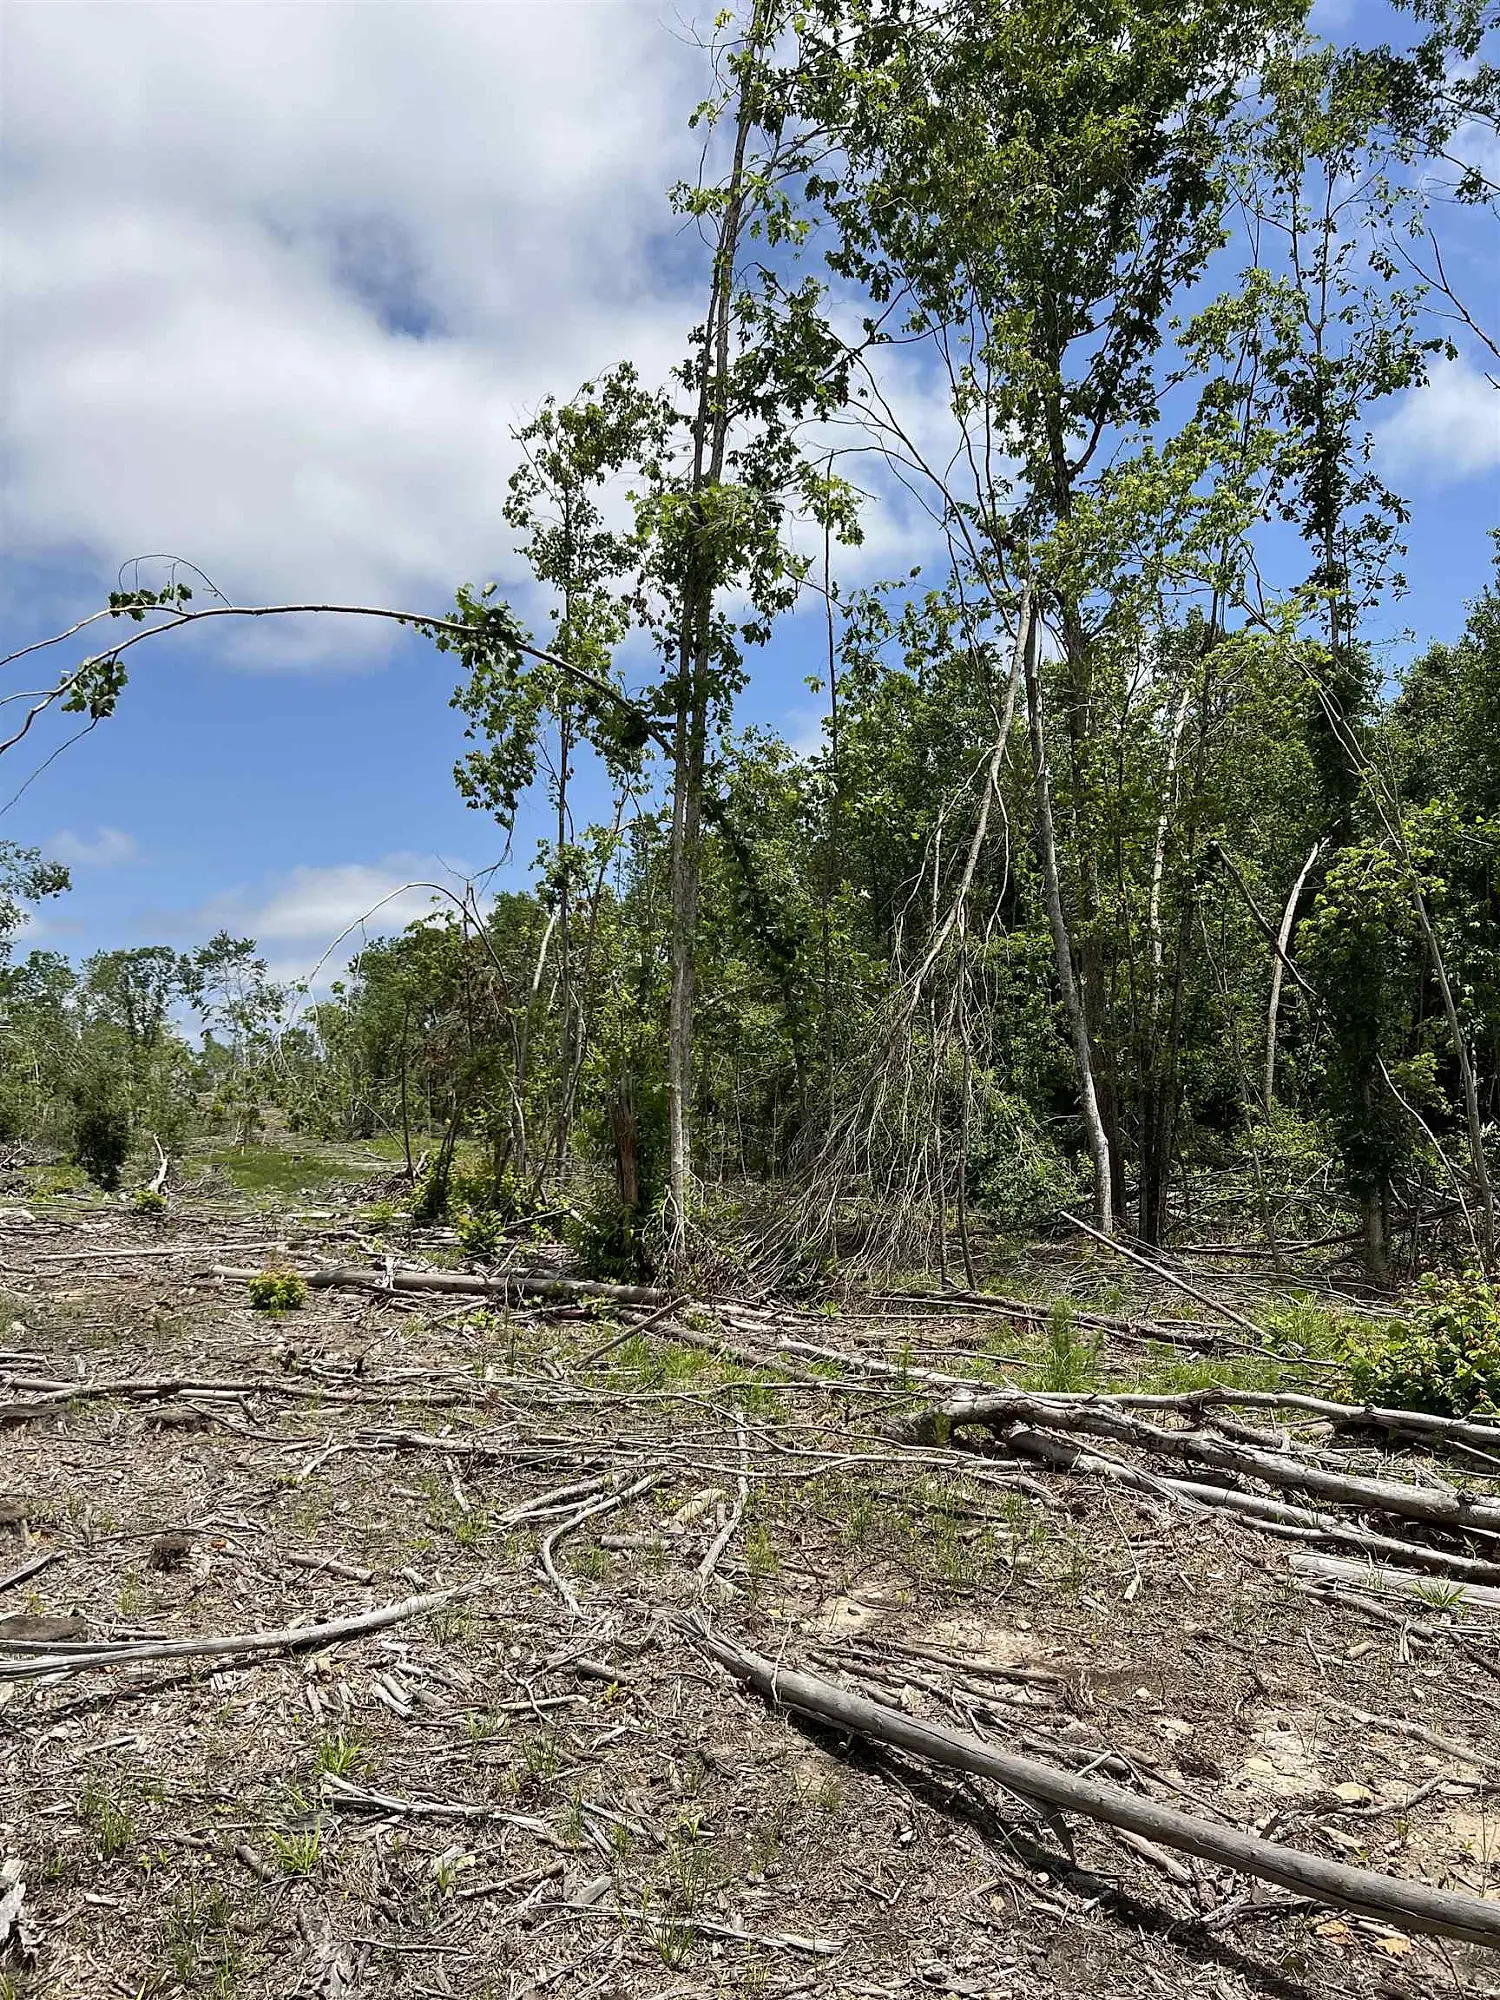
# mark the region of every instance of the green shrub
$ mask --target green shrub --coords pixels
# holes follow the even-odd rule
[[[97,1186],[111,1192],[117,1189],[130,1151],[131,1131],[129,1114],[118,1104],[92,1094],[78,1101],[73,1130],[73,1155],[76,1162]]]
[[[1448,1416],[1500,1411],[1500,1294],[1478,1274],[1451,1277],[1430,1274],[1422,1279],[1409,1315],[1383,1339],[1351,1349],[1351,1381],[1355,1397],[1370,1403]]]
[[[629,1209],[612,1186],[601,1186],[579,1204],[578,1210],[565,1221],[562,1232],[565,1241],[577,1258],[585,1276],[617,1282],[635,1282],[651,1277],[652,1263],[639,1214]]]
[[[276,1314],[302,1309],[307,1295],[307,1282],[298,1272],[267,1269],[254,1275],[247,1283],[251,1304],[258,1310]]]
[[[157,1217],[166,1213],[168,1202],[165,1193],[158,1189],[150,1187],[140,1187],[133,1193],[131,1205],[136,1213],[148,1217]]]
[[[1003,1233],[1024,1237],[1056,1227],[1059,1213],[1087,1198],[1082,1168],[1067,1157],[1022,1100],[997,1092],[984,1106],[984,1113],[970,1139],[968,1172],[971,1203]]]
[[[1028,1386],[1046,1393],[1074,1394],[1098,1389],[1103,1348],[1102,1336],[1080,1332],[1071,1305],[1065,1299],[1054,1300],[1050,1309],[1044,1347],[1038,1365],[1030,1377]]]
[[[497,1253],[503,1240],[504,1224],[500,1215],[492,1210],[468,1209],[458,1217],[456,1228],[459,1243],[466,1257],[478,1260],[492,1259]]]
[[[451,1183],[451,1163],[439,1159],[428,1171],[419,1182],[414,1193],[411,1208],[412,1219],[419,1223],[437,1223],[445,1220],[449,1212]]]

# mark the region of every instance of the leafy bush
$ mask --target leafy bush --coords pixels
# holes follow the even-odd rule
[[[1479,1275],[1448,1277],[1430,1274],[1422,1279],[1411,1313],[1381,1343],[1370,1343],[1351,1351],[1351,1380],[1355,1396],[1371,1403],[1449,1416],[1500,1411],[1500,1294]]]
[[[168,1205],[167,1197],[161,1190],[147,1186],[139,1188],[134,1192],[131,1205],[137,1214],[149,1217],[161,1216],[166,1212]]]
[[[73,1158],[97,1186],[111,1192],[118,1188],[131,1145],[131,1127],[128,1113],[122,1106],[101,1095],[88,1093],[77,1100],[73,1134]]]
[[[444,1221],[449,1213],[451,1181],[451,1163],[440,1159],[423,1177],[415,1190],[411,1206],[412,1219],[419,1223],[432,1223]]]
[[[1055,1225],[1059,1213],[1087,1198],[1083,1170],[1055,1144],[1025,1102],[998,1092],[983,1108],[969,1143],[970,1202],[1007,1235],[1028,1236]]]
[[[251,1304],[258,1310],[276,1314],[302,1309],[307,1295],[307,1282],[298,1272],[267,1270],[253,1275],[247,1283]]]
[[[652,1263],[639,1212],[629,1209],[612,1186],[602,1185],[584,1199],[563,1225],[563,1238],[577,1258],[584,1274],[592,1278],[621,1282],[637,1282],[652,1276]]]
[[[456,1227],[459,1244],[467,1258],[479,1260],[494,1258],[503,1240],[504,1224],[499,1214],[492,1210],[469,1209],[459,1216]]]

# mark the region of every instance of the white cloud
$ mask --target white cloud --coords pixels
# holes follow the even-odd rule
[[[140,852],[138,844],[130,834],[114,827],[99,827],[92,837],[64,829],[41,843],[47,857],[71,867],[111,867],[136,859]]]
[[[1383,456],[1395,471],[1421,474],[1435,484],[1445,484],[1500,470],[1500,393],[1467,358],[1435,363],[1426,384],[1407,393],[1393,415],[1377,433]]]
[[[376,862],[298,866],[254,889],[243,888],[209,899],[186,920],[197,933],[222,928],[272,944],[296,943],[326,949],[351,929],[360,935],[377,936],[394,933],[448,901],[426,884],[443,881],[451,873],[431,855],[395,854]]]
[[[652,253],[671,225],[662,190],[693,158],[682,114],[700,89],[699,58],[653,4],[445,4],[243,6],[21,4],[9,5],[0,78],[6,298],[0,534],[12,562],[54,560],[65,551],[109,579],[122,558],[160,548],[193,558],[235,599],[329,597],[443,604],[456,582],[506,575],[509,540],[500,512],[514,452],[508,432],[538,401],[629,354],[655,379],[678,351],[691,318]],[[334,659],[384,647],[390,635],[343,628],[300,643]],[[275,652],[297,644],[281,627]]]

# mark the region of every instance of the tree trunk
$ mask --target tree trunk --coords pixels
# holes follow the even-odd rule
[[[1093,1054],[1072,958],[1072,949],[1062,902],[1045,735],[1045,721],[1039,665],[1040,623],[1029,597],[1024,601],[1022,615],[1027,621],[1023,642],[1030,734],[1037,796],[1038,824],[1045,897],[1051,925],[1058,979],[1077,1064],[1081,1110],[1094,1173],[1094,1210],[1096,1226],[1105,1235],[1113,1233],[1113,1207],[1111,1152],[1095,1085]]]
[[[1322,848],[1322,841],[1317,841],[1313,846],[1294,883],[1285,906],[1272,959],[1270,995],[1268,1004],[1263,1099],[1267,1120],[1273,1115],[1278,1023],[1284,968],[1301,892]]]

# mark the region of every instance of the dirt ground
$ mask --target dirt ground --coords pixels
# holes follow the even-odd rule
[[[459,1261],[442,1232],[416,1240],[362,1192],[247,1196],[206,1175],[157,1220],[96,1196],[42,1193],[22,1175],[0,1191],[0,1866],[26,1889],[0,1961],[3,2000],[115,1995],[546,1996],[1083,1996],[1098,2000],[1500,1993],[1500,1958],[1339,1914],[892,1753],[795,1723],[740,1687],[693,1643],[689,1613],[766,1654],[911,1711],[1319,1855],[1500,1899],[1500,1675],[1500,1613],[1431,1596],[1384,1613],[1309,1595],[1284,1544],[1222,1517],[1207,1524],[1144,1497],[957,1449],[914,1451],[888,1435],[914,1387],[714,1356],[712,1313],[684,1310],[691,1346],[589,1304],[475,1312],[476,1301],[327,1289],[272,1318],[212,1264]],[[908,1307],[897,1317],[787,1316],[806,1340],[918,1365],[1016,1380],[1036,1333],[990,1313]],[[79,1643],[249,1634],[325,1622],[461,1587],[463,1593],[366,1634],[285,1650],[6,1673]]]

